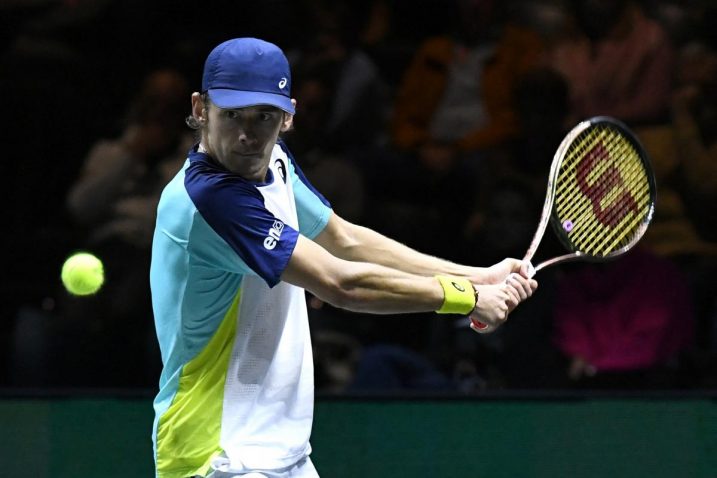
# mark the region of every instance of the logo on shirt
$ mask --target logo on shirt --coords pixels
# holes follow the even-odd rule
[[[286,183],[286,168],[283,161],[280,159],[276,159],[275,164],[284,183]]]
[[[268,235],[264,240],[264,247],[268,250],[273,250],[276,246],[279,240],[285,224],[278,220],[275,220],[272,226],[269,230]]]

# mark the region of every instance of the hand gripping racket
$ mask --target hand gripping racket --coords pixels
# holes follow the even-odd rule
[[[548,182],[546,198],[538,227],[524,258],[529,264],[529,276],[549,266],[572,260],[606,261],[626,253],[638,242],[645,232],[653,216],[656,192],[654,175],[647,155],[635,136],[624,124],[610,117],[594,117],[580,123],[567,134],[554,155]],[[531,261],[541,242],[549,221],[568,253],[541,262],[533,268]]]

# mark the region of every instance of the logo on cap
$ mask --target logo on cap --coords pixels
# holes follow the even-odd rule
[[[281,78],[280,82],[278,84],[279,88],[282,89],[286,86],[287,82],[287,78]]]

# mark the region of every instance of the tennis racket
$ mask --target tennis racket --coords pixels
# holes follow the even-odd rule
[[[648,156],[634,134],[621,121],[608,117],[594,117],[577,124],[564,138],[554,156],[548,181],[546,197],[538,227],[524,258],[529,264],[529,273],[531,277],[544,268],[569,261],[584,260],[600,262],[610,260],[624,254],[636,245],[645,232],[653,217],[656,193],[655,179]],[[533,268],[532,262],[549,222],[568,253],[541,262]],[[480,329],[486,329],[487,325],[473,322]]]

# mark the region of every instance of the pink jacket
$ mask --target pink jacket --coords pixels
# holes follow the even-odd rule
[[[693,307],[686,279],[673,263],[638,249],[615,261],[605,264],[589,264],[565,275],[559,283],[554,318],[554,342],[563,353],[571,357],[581,357],[600,371],[623,371],[644,369],[664,363],[674,357],[690,343],[693,337]]]

